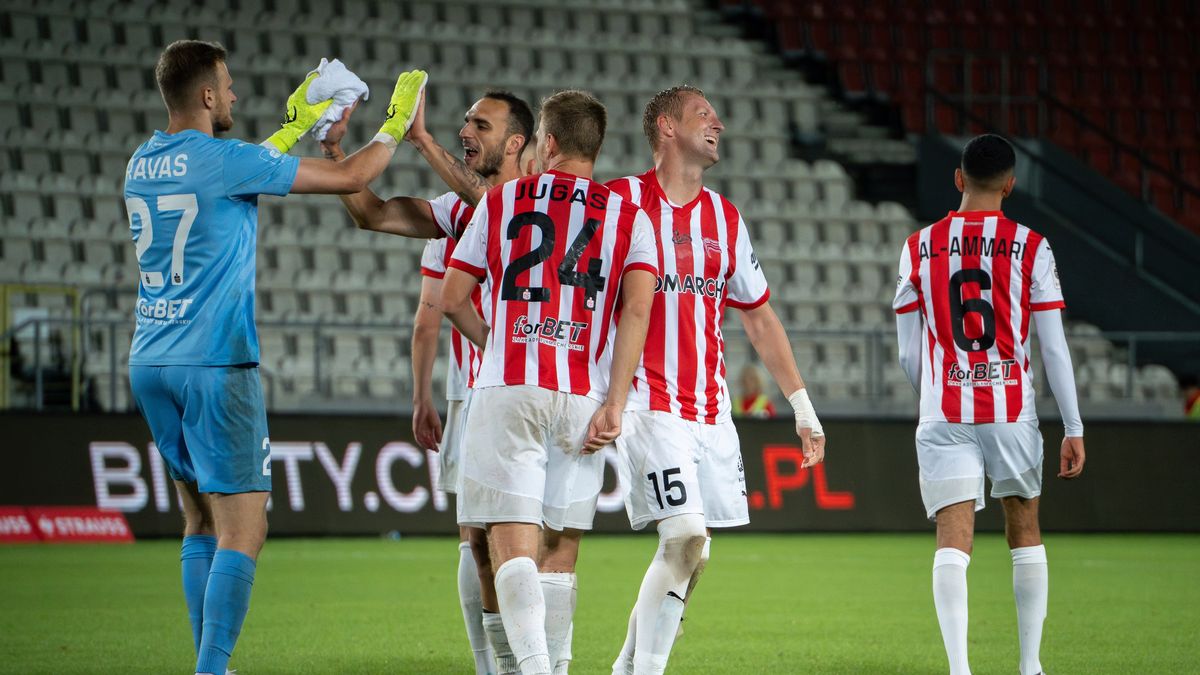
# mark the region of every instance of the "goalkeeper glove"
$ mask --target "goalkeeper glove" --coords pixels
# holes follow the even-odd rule
[[[415,116],[416,108],[428,79],[427,72],[420,70],[403,72],[398,78],[387,109],[387,118],[374,139],[395,149],[404,138],[410,127]]]
[[[314,70],[288,98],[281,128],[264,141],[262,145],[268,145],[286,154],[298,141],[306,133],[312,128],[332,102],[332,98],[319,102],[310,103],[306,95],[312,82],[319,77],[319,73]]]

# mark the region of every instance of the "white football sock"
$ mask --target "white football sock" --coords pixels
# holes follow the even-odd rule
[[[1018,619],[1020,651],[1020,675],[1036,675],[1042,672],[1039,655],[1043,624],[1047,612],[1048,590],[1048,564],[1044,545],[1012,549],[1013,575],[1013,587]]]
[[[612,671],[613,675],[633,675],[633,663],[636,641],[636,622],[637,610],[636,605],[631,611],[627,626],[627,634],[620,652],[612,667]]]
[[[954,548],[942,548],[935,551],[933,571],[933,593],[936,611],[950,667],[950,675],[970,675],[967,654],[968,600],[966,572],[971,558],[967,553]]]
[[[509,645],[502,618],[499,613],[484,612],[482,616],[482,624],[494,654],[497,675],[516,675],[520,673],[519,665]]]
[[[545,628],[550,663],[557,668],[563,654],[567,654],[567,661],[570,661],[570,631],[576,604],[577,590],[577,581],[575,573],[539,573],[546,611]]]
[[[635,675],[658,675],[664,672],[683,612],[688,583],[698,563],[705,539],[704,517],[699,514],[683,514],[665,519],[659,523],[659,546],[642,582],[636,606],[637,621],[634,669]]]
[[[704,545],[701,552],[699,561],[689,580],[684,601],[684,607],[685,613],[692,598],[693,592],[698,583],[700,577],[704,571],[710,558],[711,544],[711,537],[706,537]],[[676,640],[683,635],[683,627],[686,616],[682,616],[680,621],[676,636]]]
[[[480,584],[477,567],[468,542],[461,542],[459,546],[458,587],[459,597],[468,639],[474,656],[477,675],[488,675],[493,672],[494,657],[489,647],[482,623],[482,604]]]
[[[546,608],[536,563],[530,557],[517,557],[506,562],[495,571],[495,585],[505,631],[514,655],[518,662],[523,675],[551,675],[545,627]]]
[[[554,664],[553,675],[568,675],[570,663],[573,657],[571,647],[573,636],[573,621],[568,627],[567,637],[558,657]]]

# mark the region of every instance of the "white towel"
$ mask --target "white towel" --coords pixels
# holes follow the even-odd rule
[[[360,99],[365,100],[369,99],[369,89],[366,83],[351,71],[338,59],[329,60],[323,57],[317,68],[309,73],[315,72],[320,75],[312,82],[307,91],[307,101],[312,104],[332,98],[333,102],[326,110],[309,132],[318,141],[323,141],[328,130],[335,122],[340,120],[345,110]]]

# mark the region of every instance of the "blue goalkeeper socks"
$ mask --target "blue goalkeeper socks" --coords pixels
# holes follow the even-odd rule
[[[253,559],[238,551],[227,549],[218,549],[213,558],[204,600],[203,619],[203,633],[195,672],[224,675],[248,609],[256,565]]]
[[[193,634],[195,651],[199,653],[203,624],[203,613],[205,593],[209,578],[211,564],[217,548],[217,538],[209,535],[191,535],[183,538],[180,554],[183,590]]]

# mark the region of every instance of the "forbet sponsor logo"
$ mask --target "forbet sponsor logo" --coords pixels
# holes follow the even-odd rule
[[[968,387],[988,387],[998,385],[1014,385],[1018,384],[1017,380],[1011,376],[1016,363],[1014,359],[976,363],[969,371],[962,369],[957,362],[952,364],[946,372],[946,381],[949,386]]]
[[[586,347],[579,341],[589,325],[587,322],[563,321],[550,317],[538,323],[530,323],[526,315],[522,315],[513,323],[512,342],[517,343],[527,343],[538,342],[552,346],[562,346],[574,351],[581,351]]]
[[[155,323],[187,323],[191,321],[187,317],[188,312],[194,301],[190,298],[168,300],[160,298],[156,301],[151,302],[145,298],[139,298],[137,304],[137,312],[139,321],[145,321]]]

